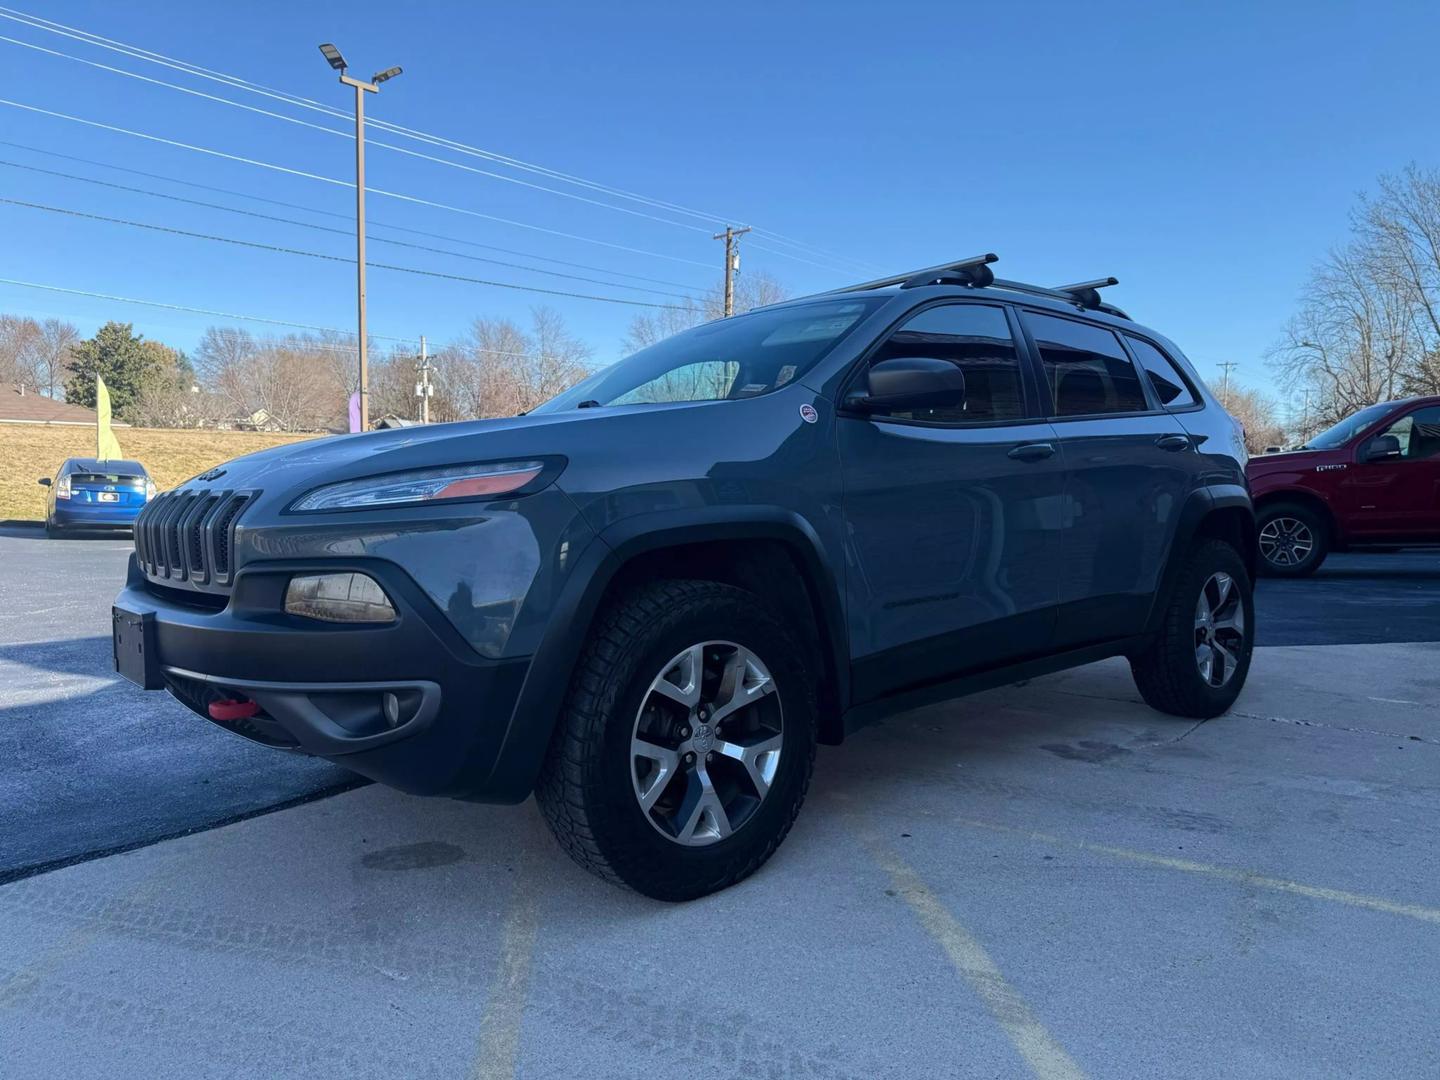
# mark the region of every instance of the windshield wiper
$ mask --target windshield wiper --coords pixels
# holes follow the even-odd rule
[[[581,402],[574,408],[581,409],[602,407],[602,403],[600,401],[593,399],[588,399]]]

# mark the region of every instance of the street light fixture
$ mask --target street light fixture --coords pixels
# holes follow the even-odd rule
[[[369,430],[368,356],[366,298],[365,211],[364,138],[364,93],[378,93],[379,85],[403,72],[398,66],[382,70],[369,82],[352,78],[345,73],[348,65],[337,47],[329,42],[318,46],[331,68],[340,72],[339,81],[355,90],[356,149],[357,291],[357,346],[359,367],[360,426],[362,431]]]

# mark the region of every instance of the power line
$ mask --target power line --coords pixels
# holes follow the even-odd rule
[[[353,214],[341,213],[179,178],[86,158],[1,139],[0,144],[25,151],[192,188],[254,201],[293,210],[349,221],[353,220]],[[369,219],[369,226],[431,238],[476,248],[620,277],[692,290],[704,288],[691,283],[655,278],[504,247]]]
[[[6,99],[0,97],[0,104],[39,114],[204,154],[342,187],[353,189],[354,183],[260,160],[96,121]],[[637,248],[505,218],[469,209],[375,187],[367,187],[368,193],[540,232],[560,237],[599,245],[636,254],[704,267],[699,261]]]
[[[91,184],[122,191],[165,199],[176,202],[324,232],[348,237],[353,235],[353,231],[183,197],[76,175],[0,159],[0,165]],[[690,301],[700,299],[693,296],[614,282],[514,263],[383,237],[371,237],[372,241],[494,265],[591,283],[628,289]]]
[[[353,336],[353,332],[330,327],[253,315],[235,313],[164,302],[141,299],[14,279],[0,278],[0,284],[9,285],[126,303],[187,312],[238,320]],[[376,339],[413,344],[416,339],[373,334]]]
[[[273,88],[97,34],[0,5],[0,16],[30,28],[54,34],[207,80],[342,119],[346,118],[343,112],[310,98]],[[639,194],[444,137],[385,121],[374,121],[374,127],[399,135],[626,200],[717,224],[734,217],[700,211],[675,203]],[[831,252],[773,230],[757,227],[755,231],[777,242],[829,258],[870,268],[870,263]],[[767,251],[787,257],[795,257],[790,252]],[[523,183],[512,178],[486,173],[500,179]],[[568,194],[541,187],[556,194]],[[612,209],[623,209],[600,202]]]
[[[355,261],[347,257],[185,230],[178,228],[111,217],[88,212],[0,197],[0,203],[122,225],[170,234],[278,253],[349,264]],[[644,301],[579,293],[477,278],[438,271],[370,261],[368,265],[376,268],[461,282],[571,298],[650,308],[685,310],[677,305],[659,304]]]
[[[328,127],[166,81],[150,77],[6,36],[0,35],[1,41],[172,90],[351,140],[355,138],[352,132]],[[704,227],[676,221],[624,207],[618,206],[502,174],[473,167],[370,138],[366,144],[506,182],[662,223],[703,232],[707,231]],[[372,120],[372,125],[379,127],[378,123]]]

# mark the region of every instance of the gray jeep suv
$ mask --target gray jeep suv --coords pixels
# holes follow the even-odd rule
[[[138,518],[127,586],[114,603],[116,668],[238,735],[278,748],[320,756],[407,792],[516,803],[533,792],[558,840],[585,868],[659,899],[690,899],[739,881],[762,864],[786,835],[808,789],[816,742],[834,743],[875,715],[1113,656],[1127,656],[1146,702],[1176,716],[1212,717],[1228,709],[1243,685],[1252,654],[1254,526],[1241,433],[1172,344],[1099,299],[1104,281],[1053,289],[995,280],[986,255],[785,303],[693,328],[601,371],[525,416],[323,439],[243,456],[158,497]]]

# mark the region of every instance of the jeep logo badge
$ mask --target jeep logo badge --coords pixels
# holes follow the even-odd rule
[[[199,475],[196,479],[203,481],[211,481],[216,479],[225,474],[226,469],[222,467],[217,467]]]

